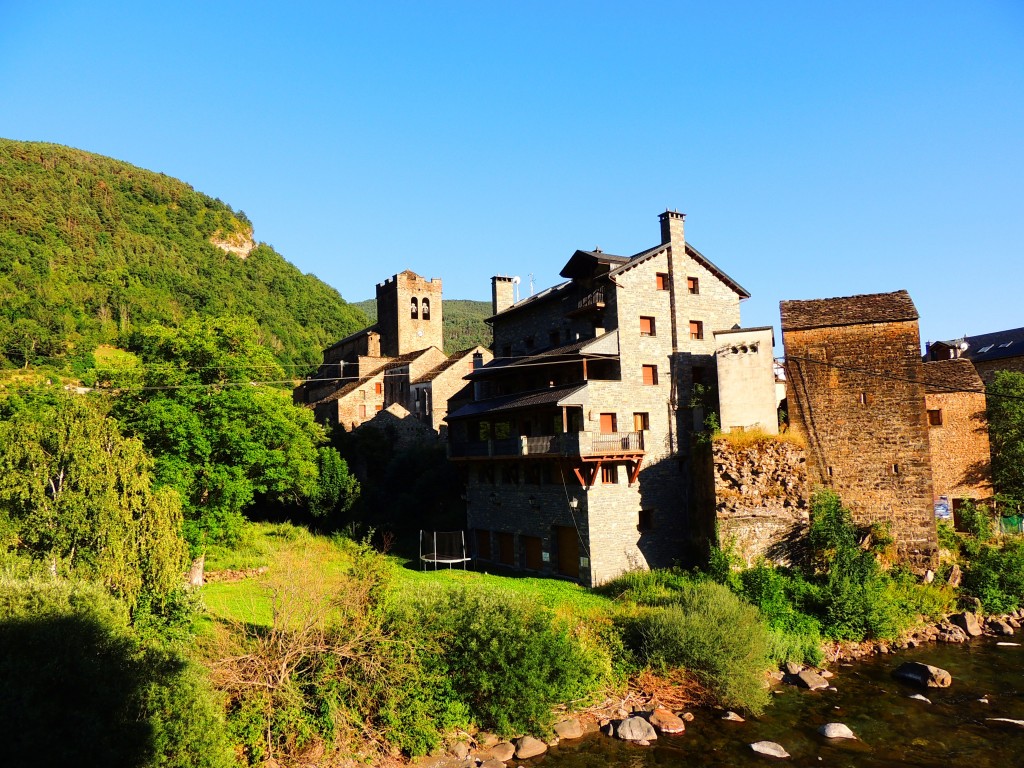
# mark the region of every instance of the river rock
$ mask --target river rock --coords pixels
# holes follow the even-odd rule
[[[658,708],[652,713],[649,719],[650,723],[654,726],[657,731],[663,734],[673,734],[685,732],[685,724],[682,719],[668,710],[663,708]]]
[[[1011,636],[1014,634],[1014,629],[1007,621],[998,619],[990,619],[987,624],[988,629],[996,635]]]
[[[914,694],[908,697],[910,699],[922,701],[926,703],[931,704],[931,700],[924,696],[920,694]]]
[[[798,680],[807,688],[811,690],[819,690],[828,688],[828,683],[822,676],[812,669],[805,667],[797,676]]]
[[[657,735],[655,729],[645,718],[638,716],[632,716],[620,722],[615,731],[618,738],[629,741],[640,741],[644,740],[648,741],[657,740]]]
[[[544,742],[531,736],[524,736],[515,741],[515,757],[518,759],[526,759],[540,755],[547,751],[548,747]]]
[[[823,725],[819,729],[819,733],[827,738],[834,739],[855,739],[857,738],[850,728],[844,724],[834,722]]]
[[[960,586],[962,579],[962,572],[960,568],[957,564],[953,564],[952,568],[948,577],[948,583],[950,587],[957,588]]]
[[[979,623],[977,617],[972,613],[967,611],[950,616],[949,619],[953,624],[961,628],[969,637],[976,637],[983,634],[983,630]]]
[[[1020,647],[1022,643],[1014,642],[997,642],[996,645],[1006,647]]]
[[[475,739],[478,748],[485,749],[492,747],[500,742],[501,740],[496,734],[485,731],[481,731],[476,734]]]
[[[795,662],[789,662],[785,663],[785,669],[786,673],[793,676],[797,676],[805,667],[803,664]]]
[[[744,718],[732,711],[726,711],[723,715],[721,719],[724,720],[738,722],[745,722]]]
[[[750,744],[753,750],[758,753],[778,758],[786,758],[790,757],[789,753],[779,744],[771,741],[761,741]]]
[[[556,723],[553,727],[555,734],[561,739],[577,739],[582,737],[583,733],[583,728],[579,720],[572,718]]]
[[[488,748],[487,752],[490,757],[505,762],[510,761],[515,755],[516,747],[513,743],[507,742],[500,742]]]
[[[454,744],[451,750],[452,755],[459,759],[465,759],[469,754],[469,745],[461,741]]]
[[[480,764],[479,768],[506,768],[505,763],[494,758],[488,758]]]
[[[944,626],[942,630],[937,635],[936,639],[941,642],[950,643],[961,643],[966,642],[969,638],[965,631],[958,626],[950,624]]]
[[[1000,722],[1015,725],[1024,728],[1024,720],[1013,719],[1007,718],[1000,718],[986,718],[987,721]]]
[[[891,674],[898,679],[925,687],[940,688],[949,687],[952,681],[951,675],[947,671],[937,667],[917,662],[905,662]]]

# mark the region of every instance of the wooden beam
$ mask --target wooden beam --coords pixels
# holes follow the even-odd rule
[[[632,466],[630,473],[629,485],[633,485],[637,481],[638,475],[642,465],[643,457],[639,457],[635,462],[631,462]]]

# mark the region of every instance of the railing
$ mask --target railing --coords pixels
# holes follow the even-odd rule
[[[643,432],[607,433],[580,432],[557,435],[513,438],[475,442],[449,442],[449,455],[453,458],[470,458],[494,456],[500,457],[517,456],[582,456],[644,453]]]
[[[575,311],[578,312],[589,309],[597,309],[605,307],[605,296],[604,289],[600,288],[593,291],[579,300]]]

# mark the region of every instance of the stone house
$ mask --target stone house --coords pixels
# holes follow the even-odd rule
[[[966,336],[953,340],[932,342],[928,344],[925,356],[925,361],[935,361],[953,359],[967,359],[973,364],[985,385],[991,384],[996,372],[1002,370],[1024,372],[1024,327],[973,336]]]
[[[887,523],[902,556],[921,569],[936,566],[937,536],[933,505],[933,481],[917,310],[906,290],[897,292],[805,301],[782,301],[780,307],[786,360],[787,394],[790,429],[804,438],[806,445],[810,485],[834,488],[860,524]]]
[[[451,371],[466,372],[476,353],[481,361],[491,358],[489,350],[477,347],[447,356],[443,352],[443,319],[442,282],[439,278],[425,279],[408,269],[376,285],[378,319],[376,323],[337,342],[324,350],[323,362],[315,374],[294,389],[293,401],[311,406],[319,423],[339,424],[348,431],[381,417],[382,412],[389,412],[389,423],[400,417],[414,417],[437,433],[439,426],[433,407],[424,412],[423,403],[433,404],[439,397],[444,404],[457,391]],[[446,412],[442,406],[439,418]]]
[[[990,459],[990,449],[984,387],[981,377],[970,360],[962,358],[924,362],[925,395],[935,502],[942,500],[951,505],[955,522],[962,499],[989,500],[993,493]]]
[[[759,430],[769,434],[778,434],[778,404],[774,366],[774,333],[771,327],[737,328],[714,331],[716,364],[717,372],[720,428],[722,432]]]
[[[690,394],[695,383],[715,384],[716,330],[738,327],[741,301],[750,294],[684,239],[684,215],[670,210],[660,215],[661,242],[629,257],[595,251],[576,250],[560,272],[565,282],[520,301],[514,301],[514,278],[492,278],[494,359],[468,373],[474,399],[448,412],[450,457],[466,467],[468,523],[476,559],[514,568],[575,579],[589,585],[601,584],[628,570],[670,565],[684,555],[688,540],[713,537],[713,520],[700,519],[692,491]]]

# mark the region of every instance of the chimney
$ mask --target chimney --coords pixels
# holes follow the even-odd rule
[[[492,314],[496,314],[510,307],[514,304],[514,285],[519,282],[517,277],[497,276],[492,276]]]
[[[684,226],[685,214],[674,211],[667,210],[659,216],[661,231],[661,244],[683,245],[685,243],[684,230]]]
[[[483,366],[483,354],[478,351],[473,353],[472,360],[472,366],[473,370],[477,370]]]

